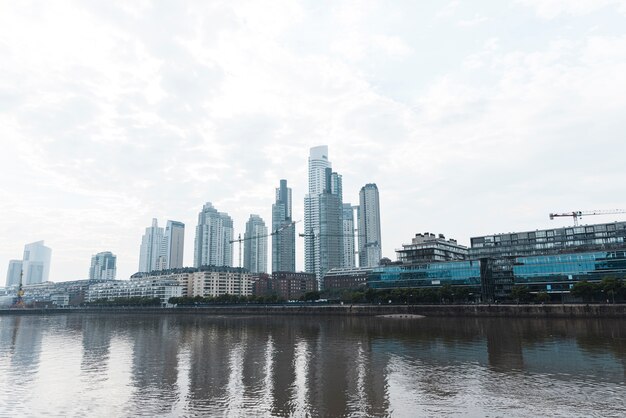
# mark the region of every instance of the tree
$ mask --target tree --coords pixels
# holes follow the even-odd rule
[[[523,285],[516,285],[512,287],[511,294],[510,293],[511,298],[517,301],[517,303],[523,303],[527,302],[531,299],[531,295],[529,290],[527,286]]]
[[[544,303],[549,301],[550,299],[550,297],[548,293],[546,292],[539,292],[536,294],[536,298],[537,302]]]
[[[620,294],[623,287],[623,282],[613,277],[606,277],[600,282],[599,286],[606,295],[608,300],[612,300],[614,304],[616,295]]]
[[[582,298],[584,302],[590,302],[593,298],[598,288],[593,284],[585,280],[583,280],[574,284],[571,290],[571,293],[573,296]]]

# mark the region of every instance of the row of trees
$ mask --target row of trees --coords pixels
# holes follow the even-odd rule
[[[169,303],[181,306],[202,305],[227,304],[259,303],[281,303],[286,301],[277,295],[261,296],[249,295],[251,296],[243,296],[226,294],[215,297],[211,296],[201,297],[203,296],[187,297],[189,296],[181,297],[171,297],[168,301]]]
[[[379,304],[383,303],[404,304],[426,304],[449,303],[467,303],[475,301],[480,296],[478,291],[465,287],[456,287],[446,284],[437,288],[409,288],[387,289],[374,289],[370,288],[366,289],[336,291],[338,290],[330,290],[322,292],[321,297],[331,300],[338,300],[350,303],[366,303]]]
[[[582,298],[586,302],[592,302],[596,301],[605,302],[609,302],[624,301],[626,298],[626,284],[624,280],[611,277],[607,277],[600,282],[594,282],[582,281],[575,283],[571,291],[572,295]]]
[[[161,298],[139,297],[130,297],[128,298],[122,298],[108,299],[104,298],[95,300],[95,301],[86,303],[87,306],[161,306]]]

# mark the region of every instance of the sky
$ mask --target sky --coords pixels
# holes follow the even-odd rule
[[[471,236],[571,225],[572,219],[548,220],[551,211],[626,209],[626,0],[418,1],[88,1],[0,1],[0,271],[6,272],[9,260],[21,258],[25,243],[42,240],[52,249],[50,281],[87,279],[92,254],[111,250],[117,257],[119,280],[137,271],[141,236],[155,217],[163,227],[169,218],[186,223],[185,265],[193,265],[193,243],[198,213],[206,201],[233,217],[236,237],[254,212],[271,225],[271,207],[281,178],[293,189],[293,219],[302,220],[309,147],[328,144],[333,169],[343,176],[344,202],[358,204],[358,192],[365,183],[377,183],[380,192],[383,256],[396,260],[395,251],[419,232],[441,233],[468,246]],[[624,220],[625,214],[583,218],[588,224]],[[297,237],[297,268],[303,269],[303,242]]]

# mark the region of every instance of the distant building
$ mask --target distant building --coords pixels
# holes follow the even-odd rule
[[[43,240],[25,245],[22,263],[23,277],[23,284],[36,284],[46,282],[48,282],[51,257],[51,249],[45,246]]]
[[[540,230],[510,233],[504,233],[471,238],[471,247],[469,251],[470,258],[474,259],[555,254],[570,252],[602,250],[621,248],[626,244],[626,221],[600,224],[564,227]]]
[[[359,194],[359,217],[358,221],[359,253],[359,267],[372,267],[378,265],[382,256],[381,231],[380,213],[379,192],[376,184],[371,183],[362,187]]]
[[[158,227],[158,220],[153,218],[151,226],[146,228],[145,233],[142,238],[140,249],[139,267],[138,272],[147,272],[159,270],[159,257],[161,253],[161,246],[163,238],[163,228]]]
[[[116,256],[109,252],[101,252],[92,256],[89,274],[89,280],[114,280],[116,276]]]
[[[22,273],[22,260],[10,260],[7,273],[6,285],[7,287],[19,285],[20,280],[20,276]]]
[[[296,267],[295,252],[295,226],[292,219],[292,189],[287,187],[287,180],[280,180],[280,187],[276,189],[276,201],[272,206],[272,237],[272,271],[295,271]]]
[[[182,286],[175,280],[169,279],[165,277],[148,277],[146,278],[131,280],[120,280],[97,283],[92,284],[89,288],[87,298],[87,302],[93,302],[101,299],[110,300],[121,298],[141,297],[144,298],[160,298],[162,306],[167,306],[171,297],[178,297],[182,296]]]
[[[467,247],[459,244],[453,239],[446,240],[443,234],[435,235],[427,232],[424,234],[416,234],[410,244],[402,244],[402,249],[396,249],[397,259],[404,264],[416,264],[430,262],[439,262],[446,261],[465,260],[469,258],[469,251]]]
[[[317,281],[315,275],[310,273],[296,272],[273,272],[271,276],[267,275],[260,275],[254,279],[254,294],[258,296],[267,296],[276,295],[280,298],[286,300],[297,300],[306,293],[317,290]]]
[[[355,257],[356,250],[355,245],[355,232],[354,211],[354,207],[349,203],[343,203],[343,232],[342,230],[343,237],[343,259],[342,268],[352,268],[356,266]]]
[[[165,270],[179,268],[183,267],[185,224],[184,223],[172,220],[168,220],[166,226],[161,247],[158,265],[158,270]]]
[[[343,266],[343,212],[342,179],[340,175],[332,171],[330,162],[328,158],[328,146],[318,146],[311,148],[309,158],[309,189],[304,201],[305,258],[305,271],[315,274],[320,287],[323,274],[331,268]]]
[[[327,272],[326,273],[323,280],[323,286],[324,290],[337,289],[363,289],[367,287],[367,280],[368,274],[372,272],[372,268],[367,267],[363,268],[358,268],[355,267],[351,268],[332,269]]]
[[[267,272],[267,253],[268,231],[262,218],[258,215],[252,214],[246,224],[246,229],[244,235],[244,252],[243,267],[252,273],[262,273]]]
[[[198,216],[198,223],[196,230],[194,253],[194,267],[209,266],[232,266],[233,259],[232,246],[230,242],[233,238],[233,222],[230,216],[226,213],[218,212],[209,201],[207,202]]]

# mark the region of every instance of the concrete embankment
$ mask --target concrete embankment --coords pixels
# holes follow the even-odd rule
[[[492,317],[569,318],[626,318],[626,304],[569,304],[523,305],[364,305],[329,305],[323,304],[300,305],[286,304],[282,305],[241,305],[163,308],[123,308],[119,307],[105,308],[37,309],[0,309],[0,315],[18,315],[33,314],[37,315],[72,314],[96,314],[100,313],[115,314],[186,314],[209,315],[293,315],[308,316],[328,315],[351,316],[408,315],[421,315],[429,317]]]

